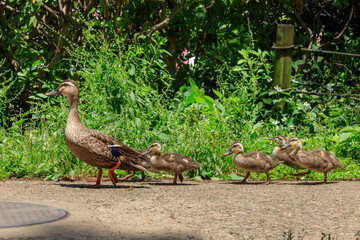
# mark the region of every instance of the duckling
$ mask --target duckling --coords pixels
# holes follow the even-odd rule
[[[224,155],[226,156],[231,154],[236,153],[235,159],[234,160],[235,164],[239,169],[248,171],[241,183],[246,183],[247,178],[250,176],[250,172],[265,173],[267,177],[266,185],[270,183],[269,170],[273,169],[278,165],[283,162],[269,155],[259,152],[251,152],[244,155],[244,148],[241,142],[234,142],[228,150]]]
[[[332,155],[328,152],[323,150],[317,149],[309,151],[305,151],[299,138],[297,137],[293,137],[281,148],[292,148],[298,150],[295,156],[296,164],[304,168],[310,170],[307,172],[303,172],[295,175],[299,176],[307,174],[311,172],[311,170],[319,172],[323,172],[325,177],[324,178],[323,184],[326,184],[327,180],[327,173],[331,170],[344,167],[340,163],[337,158]]]
[[[182,154],[174,153],[169,152],[161,155],[162,147],[161,143],[157,141],[153,141],[149,146],[148,150],[144,154],[150,152],[154,155],[150,159],[150,164],[151,168],[155,171],[165,171],[170,173],[174,175],[173,185],[177,184],[177,175],[182,184],[183,181],[183,177],[182,173],[186,171],[192,170],[203,165],[203,164],[198,162],[187,156]]]
[[[151,166],[147,163],[150,161],[150,157],[153,155],[150,153],[146,154],[142,154],[147,150],[139,149],[135,149],[135,151],[141,154],[146,158],[148,162],[144,164],[146,164],[149,169],[150,167]],[[120,146],[118,145],[112,145],[108,146],[110,149],[111,154],[116,157],[120,156],[121,154],[116,148]],[[129,174],[122,178],[120,178],[118,179],[115,174],[114,172],[113,177],[116,181],[116,182],[120,181],[124,181],[134,176],[136,172],[137,171],[133,171],[133,173]],[[143,181],[145,180],[145,176],[144,171],[141,171],[142,175],[140,180]]]
[[[149,168],[147,165],[148,161],[144,156],[112,137],[101,132],[87,128],[81,122],[78,111],[79,91],[79,85],[73,80],[68,79],[63,81],[58,88],[46,94],[48,96],[61,94],[67,96],[69,100],[70,107],[65,130],[65,142],[70,151],[80,160],[99,169],[97,180],[95,185],[87,185],[83,187],[99,187],[101,180],[103,168],[108,168],[110,178],[113,184],[116,185],[116,181],[114,171],[119,168],[119,169],[132,171],[145,171],[150,172]],[[117,156],[113,156],[108,146],[111,145],[118,145],[117,150],[121,153]]]
[[[273,154],[273,156],[282,161],[284,161],[284,164],[292,168],[297,169],[302,169],[301,167],[296,164],[295,155],[297,151],[297,150],[289,148],[284,149],[280,148],[285,145],[287,142],[286,137],[282,135],[280,135],[275,137],[269,138],[267,139],[273,141],[279,145],[275,147],[272,154]]]

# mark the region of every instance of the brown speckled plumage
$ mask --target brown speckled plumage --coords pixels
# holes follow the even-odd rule
[[[323,172],[325,176],[323,184],[327,182],[327,172],[338,168],[342,168],[342,166],[336,157],[335,157],[328,152],[323,150],[318,149],[307,151],[303,150],[302,143],[298,137],[293,137],[289,139],[286,145],[283,146],[283,148],[288,148],[286,147],[292,148],[298,150],[295,156],[296,164],[300,166],[309,170],[308,172],[304,173],[296,174],[301,175],[307,174],[311,172],[311,170],[319,172]]]
[[[192,170],[203,165],[203,164],[198,162],[187,156],[182,154],[168,152],[170,153],[161,154],[162,147],[160,142],[155,141],[150,144],[147,152],[151,152],[153,155],[150,159],[150,165],[153,170],[158,171],[165,171],[170,173],[174,175],[174,179],[173,184],[176,184],[177,175],[182,183],[183,180],[182,173],[186,171]]]
[[[234,142],[228,150],[224,155],[229,155],[232,153],[236,153],[234,161],[235,164],[239,169],[248,171],[246,175],[242,182],[245,183],[251,172],[261,173],[265,173],[267,176],[267,180],[266,184],[270,183],[269,171],[277,166],[283,162],[269,155],[259,152],[252,152],[245,154],[243,146],[240,142]]]
[[[303,168],[296,164],[295,156],[297,151],[296,149],[286,148],[284,149],[281,147],[285,145],[287,141],[285,136],[280,135],[272,138],[269,138],[269,140],[271,140],[278,144],[279,145],[275,147],[272,154],[273,154],[273,156],[282,161],[284,161],[284,164],[292,168],[297,169],[301,169]]]
[[[121,163],[118,169],[130,171],[149,171],[148,158],[139,153],[112,137],[108,135],[95,130],[92,130],[84,126],[81,121],[79,115],[78,110],[79,88],[76,82],[72,80],[64,80],[56,90],[46,94],[49,95],[53,95],[62,94],[68,97],[70,105],[69,113],[66,125],[65,134],[65,141],[68,148],[77,158],[86,163],[100,169],[105,168],[114,168],[120,161]],[[122,156],[118,157],[114,157],[110,152],[109,145],[120,145],[117,149],[121,152]]]

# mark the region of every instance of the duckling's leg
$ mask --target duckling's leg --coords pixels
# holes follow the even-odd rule
[[[242,181],[239,183],[246,183],[247,178],[250,176],[250,171],[248,171],[246,175]]]
[[[133,173],[128,175],[124,177],[119,179],[121,181],[127,180],[128,179],[134,176],[135,174],[135,170]]]
[[[96,182],[96,184],[94,185],[85,185],[82,187],[90,187],[95,188],[99,187],[101,181],[102,173],[102,168],[97,168],[99,169],[98,176]]]
[[[321,184],[326,184],[327,182],[327,172],[324,172],[325,178],[324,177],[324,182]]]
[[[145,179],[145,174],[143,170],[142,172],[141,181],[144,181]]]
[[[289,175],[296,176],[302,176],[308,174],[312,173],[311,172],[311,170],[306,171],[308,172],[302,172],[295,174],[291,174]]]
[[[183,175],[181,174],[179,174],[179,179],[181,182],[182,184],[184,177],[183,179]]]
[[[178,184],[177,183],[177,174],[174,174],[173,186],[174,185]]]
[[[269,184],[271,180],[270,179],[269,172],[268,171],[266,172],[265,173],[267,177],[267,181],[263,184],[268,185]]]
[[[120,166],[121,162],[122,161],[118,161],[118,162],[114,167],[109,170],[109,176],[114,186],[115,184],[116,186],[116,179],[114,177],[115,173],[113,172]]]

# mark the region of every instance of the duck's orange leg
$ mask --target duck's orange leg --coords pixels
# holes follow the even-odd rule
[[[114,167],[109,170],[109,176],[113,184],[116,185],[116,179],[113,177],[115,176],[114,171],[120,166],[121,162],[120,160]]]
[[[118,179],[115,173],[115,171],[111,173],[113,178],[117,183],[118,181]]]
[[[96,182],[96,184],[94,185],[85,185],[82,187],[88,187],[95,188],[99,187],[101,181],[102,173],[102,168],[99,168],[98,176]]]

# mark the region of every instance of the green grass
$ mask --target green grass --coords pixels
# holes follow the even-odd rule
[[[227,157],[222,155],[234,141],[242,141],[246,152],[260,151],[271,155],[274,145],[266,139],[278,135],[297,136],[301,139],[306,150],[319,148],[329,151],[338,157],[345,168],[332,171],[328,176],[329,180],[360,178],[360,155],[358,127],[359,121],[359,103],[353,100],[303,95],[282,95],[284,101],[289,103],[289,111],[281,112],[277,106],[267,80],[273,75],[266,62],[271,62],[271,54],[249,50],[240,52],[239,58],[247,59],[234,66],[216,66],[222,69],[217,77],[219,87],[210,91],[189,77],[189,84],[183,86],[177,91],[171,91],[171,79],[161,59],[161,39],[157,47],[148,48],[137,43],[125,49],[115,40],[112,46],[99,42],[91,53],[81,49],[70,49],[70,59],[76,71],[60,69],[58,74],[65,72],[71,78],[80,79],[80,101],[79,110],[82,121],[87,127],[101,131],[116,138],[133,148],[146,149],[151,142],[156,140],[163,143],[163,151],[182,153],[202,162],[204,166],[186,173],[185,177],[199,179],[238,179],[235,174],[244,175],[243,171],[238,170],[233,163],[234,155]],[[78,160],[67,149],[64,139],[64,132],[68,110],[68,100],[62,96],[34,98],[32,110],[24,115],[12,116],[12,127],[0,129],[0,178],[18,177],[16,178],[33,177],[55,181],[62,178],[72,178],[82,176],[96,176],[98,170]],[[289,173],[296,173],[293,169],[281,165],[271,171],[271,179],[295,179]],[[57,77],[57,82],[43,81],[43,89],[52,90],[64,79]],[[314,172],[300,179],[323,181],[324,174]],[[163,94],[158,94],[158,85],[161,81],[167,87]],[[251,174],[251,179],[266,179],[265,174]],[[120,49],[117,54],[113,54],[112,48]],[[96,41],[91,35],[88,42]],[[202,70],[195,68],[194,73]]]

